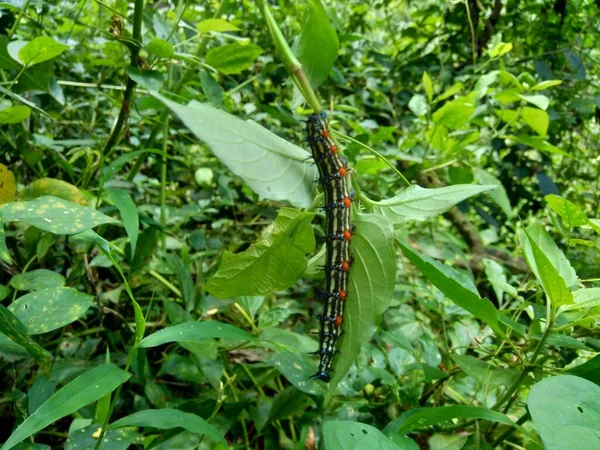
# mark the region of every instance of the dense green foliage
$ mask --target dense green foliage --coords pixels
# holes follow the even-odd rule
[[[600,93],[600,2],[592,0],[330,1],[283,2],[239,1],[10,0],[0,3],[0,354],[2,449],[249,448],[326,449],[480,449],[501,448],[596,449],[600,435],[600,277]],[[324,216],[301,120],[322,109],[327,112],[332,135],[348,159],[355,196],[353,206],[352,266],[341,341],[330,384],[310,379],[317,362],[307,354],[317,348],[319,301],[315,298],[322,281]]]

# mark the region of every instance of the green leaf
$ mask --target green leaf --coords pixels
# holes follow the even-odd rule
[[[567,287],[566,280],[561,277],[559,271],[554,267],[553,263],[532,237],[527,231],[521,231],[518,235],[528,263],[530,267],[540,282],[548,299],[555,308],[562,305],[574,303],[572,294]],[[553,261],[561,257],[558,255],[554,255]],[[527,241],[528,245],[524,242]]]
[[[306,254],[313,251],[315,246],[314,234],[311,225],[314,213],[305,212],[301,213],[291,208],[282,208],[275,221],[273,233],[261,241],[252,245],[244,252],[237,254],[224,251],[218,271],[205,285],[205,290],[217,298],[225,298],[243,295],[260,295],[288,288],[295,283],[307,267]]]
[[[470,197],[492,189],[497,189],[494,185],[486,186],[470,184],[460,184],[440,188],[428,189],[415,185],[411,186],[392,198],[379,201],[373,203],[373,212],[384,216],[391,220],[395,226],[403,224],[411,220],[423,220],[437,216],[443,213],[456,204]]]
[[[365,449],[382,450],[396,450],[411,449],[416,448],[411,446],[401,446],[396,444],[375,427],[354,421],[330,421],[323,423],[323,437],[326,450],[361,450]]]
[[[564,82],[561,80],[547,80],[541,82],[537,84],[530,89],[533,91],[539,91],[548,89],[548,88],[556,86],[561,84]]]
[[[256,193],[267,199],[278,201],[285,200],[298,207],[308,207],[312,202],[313,181],[316,177],[316,169],[306,160],[310,155],[304,150],[282,139],[254,122],[242,120],[223,111],[202,103],[194,102],[187,106],[179,105],[157,94],[152,94],[170,108],[197,137],[205,142],[216,156],[235,174],[242,178]]]
[[[525,101],[532,104],[545,111],[549,105],[550,101],[549,98],[544,95],[522,95],[518,94],[519,98],[520,98]]]
[[[61,287],[40,290],[30,293],[19,298],[8,307],[26,327],[30,335],[45,333],[67,325],[82,317],[94,303],[94,297],[80,292],[73,288]]]
[[[189,271],[186,267],[184,263],[178,255],[172,254],[169,259],[174,269],[178,279],[181,290],[186,312],[190,312],[194,309],[195,303],[195,286]]]
[[[315,359],[304,353],[307,349],[300,349],[303,353],[295,353],[288,351],[282,351],[273,355],[264,362],[270,365],[277,369],[290,383],[299,390],[311,395],[324,395],[327,390],[327,386],[310,378],[316,371],[316,364]],[[309,350],[315,351],[317,347],[314,341],[315,346]]]
[[[563,450],[567,449],[590,450],[597,450],[600,437],[600,387],[592,382],[578,377],[567,375],[562,375],[546,379],[533,386],[526,402],[534,423],[542,439],[547,450]]]
[[[293,386],[291,386],[277,393],[273,399],[272,407],[269,413],[269,422],[280,420],[283,420],[295,415],[302,415],[306,408],[312,404],[312,402],[308,396]]]
[[[172,45],[168,42],[162,39],[158,38],[154,38],[151,42],[147,44],[146,49],[149,53],[154,55],[160,58],[171,58],[174,54],[174,49]]]
[[[496,45],[490,50],[489,51],[489,56],[492,58],[500,57],[508,53],[512,50],[513,46],[512,43],[507,43],[501,42]]]
[[[433,98],[434,92],[433,85],[430,77],[428,73],[425,71],[422,76],[422,80],[424,88],[425,91],[429,102],[431,102]]]
[[[2,447],[2,450],[9,450],[24,440],[53,423],[96,401],[112,391],[129,379],[130,374],[112,364],[105,364],[87,371],[73,380],[53,395],[19,425]]]
[[[131,250],[131,259],[135,253],[139,232],[139,215],[135,204],[128,193],[122,189],[110,188],[106,190],[115,205],[119,211],[128,236],[130,240]]]
[[[51,196],[44,196],[34,200],[10,203],[0,207],[0,212],[5,222],[16,221],[23,222],[43,230],[58,234],[75,234],[102,224],[115,222],[115,220],[91,208],[85,207]]]
[[[507,217],[512,217],[512,211],[509,198],[505,189],[500,180],[485,170],[476,168],[473,171],[475,178],[480,184],[488,186],[496,186],[496,189],[489,190],[489,195],[502,210]]]
[[[330,72],[337,57],[339,46],[338,37],[334,27],[330,23],[326,12],[320,0],[309,0],[303,19],[300,36],[293,50],[299,61],[302,65],[304,71],[313,89],[318,88],[327,77]]]
[[[15,178],[14,173],[5,166],[6,165],[0,163],[0,205],[11,202],[13,201],[16,193],[17,187]]]
[[[475,111],[475,97],[476,93],[472,93],[468,95],[460,97],[448,102],[432,114],[432,119],[435,124],[448,126],[448,128],[457,129],[466,124]]]
[[[49,372],[51,367],[52,355],[31,338],[28,334],[27,329],[12,312],[0,304],[0,332],[4,333],[8,338],[23,347],[30,356],[34,358],[45,372]]]
[[[20,200],[32,200],[44,196],[52,196],[60,198],[64,200],[86,206],[87,202],[81,191],[75,186],[62,180],[51,178],[41,178],[30,183],[20,192],[19,197]]]
[[[13,60],[17,62],[22,65],[23,63],[19,56],[19,53],[22,48],[28,44],[28,41],[22,40],[15,40],[8,43],[7,48],[7,52]]]
[[[400,247],[406,256],[428,280],[457,305],[468,311],[476,317],[488,325],[497,333],[503,337],[504,334],[499,324],[497,311],[493,304],[486,298],[481,298],[476,288],[470,279],[449,266],[445,265],[417,252],[410,246],[398,240],[395,241]]]
[[[503,414],[484,407],[461,405],[433,408],[415,408],[404,413],[397,419],[389,423],[383,431],[386,435],[397,434],[405,434],[413,430],[431,425],[439,424],[459,418],[462,419],[480,419],[500,423],[521,429],[521,427],[513,422],[509,417]]]
[[[169,408],[164,408],[157,410],[145,410],[137,412],[122,418],[109,425],[109,429],[113,429],[121,427],[148,427],[162,429],[182,428],[193,433],[204,435],[215,441],[227,446],[227,443],[217,428],[207,422],[202,418],[197,415]]]
[[[516,297],[518,294],[517,289],[508,283],[506,275],[505,275],[503,266],[498,263],[494,260],[483,257],[482,261],[484,265],[486,275],[494,290],[496,297],[499,301],[502,301],[504,292],[508,292],[511,296]]]
[[[204,322],[187,322],[160,330],[148,336],[140,341],[137,345],[138,348],[148,348],[172,342],[188,342],[209,339],[220,338],[226,340],[236,340],[257,342],[256,338],[244,331],[234,326],[223,323],[210,321]]]
[[[236,31],[240,29],[227,21],[223,19],[212,18],[199,22],[197,26],[198,31],[202,33],[214,31],[219,32]]]
[[[263,49],[257,45],[251,44],[244,45],[240,43],[236,42],[235,43],[227,44],[211,49],[207,54],[205,60],[206,63],[219,71],[226,74],[237,74],[251,67],[258,56],[263,53]]]
[[[423,95],[419,94],[414,94],[410,100],[408,106],[411,111],[418,117],[421,117],[427,114],[427,104],[426,99]]]
[[[19,69],[19,65],[11,56],[8,51],[9,40],[6,35],[0,35],[0,69],[5,70],[12,70]],[[22,41],[24,46],[27,42]],[[18,54],[18,49],[15,53]]]
[[[129,78],[130,78],[141,86],[151,91],[159,91],[163,84],[165,80],[163,73],[159,71],[153,70],[144,70],[137,67],[129,66],[128,71]]]
[[[3,219],[0,213],[0,259],[10,264],[12,263],[12,259],[9,252],[8,248],[6,244],[6,240]]]
[[[28,291],[34,291],[49,288],[57,288],[65,285],[65,278],[59,273],[46,269],[39,269],[19,274],[14,276],[11,280],[10,285],[17,290]]]
[[[202,69],[200,72],[200,79],[202,86],[202,90],[209,102],[217,106],[222,104],[223,100],[223,92],[219,84],[207,70]]]
[[[527,145],[531,147],[540,151],[552,154],[559,154],[568,158],[572,158],[572,156],[564,151],[550,144],[541,137],[533,136],[520,135],[516,137],[512,136],[507,136],[508,138],[513,139],[522,144]]]
[[[549,207],[563,219],[567,225],[569,229],[575,227],[589,225],[589,220],[585,214],[580,210],[578,206],[567,200],[562,197],[552,194],[545,196],[545,198]]]
[[[461,91],[464,87],[464,86],[461,82],[457,82],[447,89],[435,99],[435,103],[442,101],[452,96]]]
[[[527,125],[528,125],[542,137],[546,136],[549,124],[549,117],[547,113],[539,109],[528,107],[524,107],[521,113],[523,119]]]
[[[132,161],[142,154],[146,153],[150,153],[158,155],[162,157],[165,155],[164,152],[154,149],[147,149],[145,150],[141,150],[129,152],[125,153],[112,161],[110,164],[105,167],[101,180],[101,184],[106,184],[111,178],[114,174],[121,170],[124,165]]]
[[[535,244],[551,263],[558,274],[565,281],[567,288],[571,289],[579,286],[579,281],[576,273],[569,261],[553,240],[539,223],[535,223],[526,228],[527,234],[535,243]],[[524,252],[529,265],[536,277],[540,279],[529,241],[523,231],[519,235],[520,245]]]
[[[590,381],[596,384],[596,385],[600,385],[600,355],[596,355],[585,363],[575,367],[568,371],[567,374],[579,377]]]
[[[69,46],[56,42],[51,38],[46,36],[42,36],[34,39],[21,48],[18,53],[20,62],[25,65],[34,65],[51,59],[61,54],[66,50],[69,49]]]
[[[27,106],[21,105],[17,105],[4,109],[0,110],[0,124],[15,124],[20,122],[28,118],[31,113],[31,109]]]
[[[364,344],[368,342],[380,323],[383,314],[388,308],[393,297],[396,268],[396,257],[393,242],[393,226],[386,218],[373,214],[356,214],[352,218],[356,230],[351,242],[350,250],[354,258],[349,274],[349,290],[344,313],[343,333],[338,344],[339,353],[334,359],[334,373],[330,382],[327,400],[331,398],[338,384],[354,362]]]
[[[488,385],[500,387],[512,385],[520,375],[520,371],[513,369],[506,369],[495,367],[490,364],[475,357],[467,355],[452,354],[451,357],[460,367],[465,373],[484,385]]]

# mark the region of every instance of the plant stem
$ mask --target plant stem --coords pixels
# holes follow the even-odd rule
[[[513,433],[517,430],[517,428],[512,426],[511,426],[501,435],[491,443],[491,448],[495,448],[499,445]],[[527,421],[530,417],[529,412],[526,412],[525,414],[518,419],[516,423],[519,425],[521,425]]]
[[[128,76],[122,103],[118,118],[104,147],[102,152],[103,156],[107,155],[120,139],[121,131],[125,122],[129,115],[131,101],[135,87],[137,83]],[[135,0],[132,38],[135,43],[130,47],[131,51],[130,67],[138,67],[138,59],[141,42],[141,31],[143,14],[144,0]],[[102,158],[102,165],[104,160]]]
[[[163,153],[161,166],[160,205],[160,223],[163,228],[167,227],[166,226],[166,216],[165,207],[166,193],[167,171],[167,153],[168,149],[169,127],[169,117],[167,116],[165,123],[163,134]],[[162,244],[163,250],[166,249],[166,237],[164,233],[162,233]]]

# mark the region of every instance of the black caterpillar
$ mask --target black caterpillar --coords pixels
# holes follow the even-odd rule
[[[351,208],[353,195],[347,184],[346,177],[348,169],[346,159],[338,155],[338,147],[332,142],[324,120],[325,113],[311,115],[307,121],[307,139],[319,172],[319,181],[322,186],[325,200],[324,209],[326,216],[326,261],[324,267],[326,278],[325,290],[318,295],[323,301],[323,312],[318,317],[320,322],[319,337],[319,350],[313,353],[320,356],[318,372],[311,377],[329,383],[333,359],[336,352],[336,345],[342,331],[344,306],[348,293],[348,274],[352,260],[349,247],[354,229],[351,223]]]

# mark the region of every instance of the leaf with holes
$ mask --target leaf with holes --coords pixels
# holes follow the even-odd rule
[[[534,423],[542,439],[547,450],[562,450],[567,449],[594,450],[599,448],[600,436],[600,387],[592,382],[575,376],[563,375],[545,379],[533,386],[526,402]]]
[[[94,209],[75,204],[53,196],[44,196],[34,200],[10,203],[0,207],[0,212],[5,222],[19,221],[56,234],[75,234],[102,224],[116,222],[115,220]]]
[[[496,189],[497,186],[491,185],[459,184],[440,188],[428,189],[415,185],[406,189],[399,194],[392,198],[375,202],[373,204],[373,212],[384,216],[391,220],[395,227],[412,220],[423,220],[437,216],[443,213],[456,204],[470,197],[492,189]]]
[[[67,325],[82,317],[93,304],[94,297],[80,292],[72,288],[63,287],[38,290],[19,298],[8,307],[26,327],[30,335],[45,333]]]
[[[216,156],[235,174],[243,179],[256,193],[265,198],[278,201],[284,200],[297,207],[307,207],[313,202],[313,182],[316,177],[316,170],[307,159],[311,155],[306,151],[286,141],[252,121],[244,121],[224,111],[199,102],[192,102],[186,106],[178,104],[154,93],[153,95],[167,105],[183,122],[197,138],[205,142]]]
[[[401,446],[395,443],[375,427],[354,421],[347,421],[326,421],[323,426],[323,436],[325,447],[329,450],[359,450],[366,449],[389,450],[406,450],[419,448],[411,441]]]

